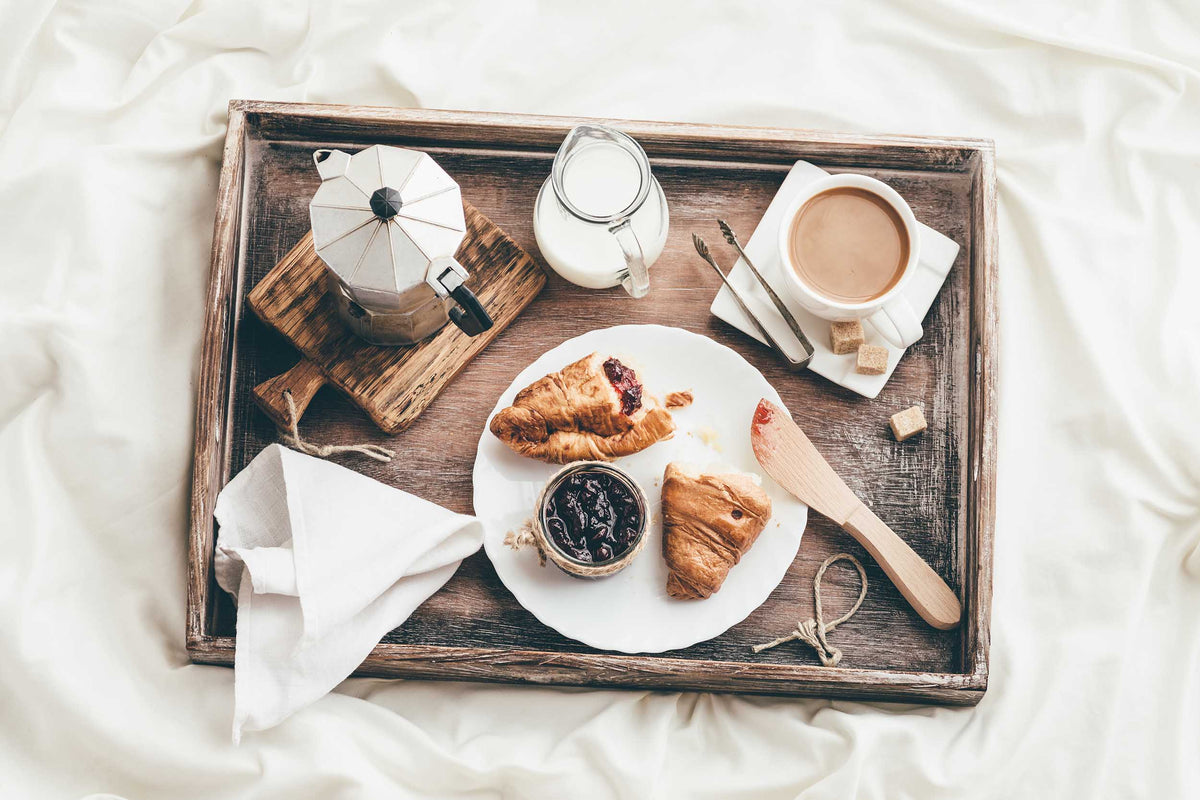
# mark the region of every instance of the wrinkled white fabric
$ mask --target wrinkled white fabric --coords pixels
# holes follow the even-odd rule
[[[237,601],[233,742],[241,741],[242,732],[268,729],[332,690],[355,670],[384,635],[405,622],[415,609],[449,580],[464,559],[482,547],[483,527],[474,517],[459,514],[333,463],[274,444],[265,448],[219,492],[213,513],[219,526],[214,566],[217,583]]]
[[[1200,5],[1180,2],[1002,2],[652,3],[140,2],[8,0],[0,8],[0,609],[0,793],[7,797],[405,797],[1093,798],[1200,797],[1200,397]],[[237,749],[228,742],[233,672],[189,664],[183,643],[185,553],[195,374],[226,103],[232,97],[403,105],[991,137],[997,141],[1002,302],[999,467],[991,689],[975,710],[742,697],[356,680]]]

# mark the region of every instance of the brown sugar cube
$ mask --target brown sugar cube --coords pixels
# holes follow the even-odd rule
[[[896,439],[901,442],[926,430],[927,424],[921,408],[917,405],[890,416],[890,426]]]
[[[831,346],[834,354],[847,354],[855,352],[864,342],[864,333],[860,320],[845,322],[831,322]]]
[[[886,372],[888,360],[888,351],[886,347],[870,345],[862,345],[857,352],[856,370],[859,374],[874,375],[880,375]]]

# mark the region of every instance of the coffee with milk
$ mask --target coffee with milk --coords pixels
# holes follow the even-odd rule
[[[896,209],[879,194],[858,187],[842,186],[820,192],[804,203],[793,218],[789,235],[790,266],[801,280],[817,293],[838,303],[855,304],[869,302],[887,293],[900,281],[908,264],[910,244],[904,223]]]

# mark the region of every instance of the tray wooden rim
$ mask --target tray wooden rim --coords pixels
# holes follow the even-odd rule
[[[751,664],[653,656],[379,644],[355,674],[396,677],[780,694],[974,705],[987,689],[995,506],[997,293],[997,253],[994,145],[990,139],[850,134],[793,129],[605,119],[639,138],[654,140],[660,154],[692,154],[701,148],[715,161],[739,161],[730,154],[753,154],[752,163],[782,163],[817,154],[825,165],[854,165],[871,156],[871,164],[971,174],[973,213],[977,226],[971,241],[971,379],[968,418],[969,447],[966,549],[962,580],[965,617],[963,672],[916,672],[830,668],[812,665]],[[461,142],[494,142],[503,134],[515,149],[541,149],[559,142],[567,129],[586,118],[232,100],[223,153],[211,255],[211,269],[198,381],[192,495],[189,530],[186,645],[193,663],[232,665],[235,639],[212,634],[214,613],[212,569],[215,497],[229,473],[230,392],[235,380],[236,324],[241,312],[240,232],[247,131],[252,119],[259,133],[274,133],[283,141],[294,127],[314,128],[333,137],[339,131],[407,125],[425,131],[432,141],[442,136]]]

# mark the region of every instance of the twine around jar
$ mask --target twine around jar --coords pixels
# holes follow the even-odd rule
[[[301,436],[298,429],[298,417],[291,390],[283,390],[283,396],[287,407],[289,427],[286,431],[281,431],[281,441],[286,445],[306,454],[322,458],[337,454],[350,453],[357,453],[384,463],[390,462],[395,454],[393,450],[372,444],[342,445],[322,445],[305,441]]]
[[[825,636],[839,625],[847,621],[858,611],[866,597],[868,585],[865,569],[858,559],[847,553],[839,553],[826,559],[818,570],[814,579],[814,592],[815,618],[799,623],[794,631],[787,635],[766,643],[753,646],[755,654],[794,640],[804,641],[814,649],[823,665],[829,667],[837,666],[843,655],[840,649],[832,647]],[[861,588],[857,600],[845,614],[830,623],[824,623],[821,590],[821,581],[828,568],[839,560],[848,561],[854,566],[860,576]]]
[[[539,566],[545,567],[547,560],[545,552],[534,530],[535,521],[529,517],[518,531],[507,531],[504,540],[504,544],[515,551],[530,547],[535,548],[539,561]]]

